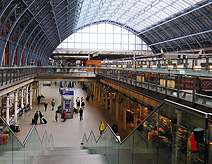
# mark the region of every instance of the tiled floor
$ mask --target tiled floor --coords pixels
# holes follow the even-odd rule
[[[107,111],[105,111],[103,106],[95,100],[87,102],[86,103],[83,115],[84,116],[82,121],[79,120],[79,115],[75,114],[73,119],[69,119],[68,118],[66,122],[62,122],[59,114],[59,120],[57,123],[55,120],[55,111],[51,111],[51,100],[54,99],[56,103],[55,110],[59,104],[60,106],[60,101],[59,86],[55,86],[53,82],[52,87],[44,86],[41,87],[41,94],[45,95],[46,99],[49,103],[47,111],[44,110],[44,105],[42,104],[38,105],[33,103],[33,110],[26,113],[20,119],[18,123],[20,127],[21,132],[16,134],[22,143],[23,142],[27,134],[32,126],[31,121],[34,115],[35,111],[43,111],[44,115],[48,122],[47,124],[38,124],[36,127],[41,138],[46,130],[48,134],[53,134],[54,144],[55,147],[75,147],[80,146],[81,141],[84,133],[89,134],[92,129],[97,138],[99,137],[99,131],[98,129],[100,121],[103,120],[104,123],[112,126],[114,122],[114,116],[111,117]],[[78,82],[77,85],[73,88],[75,100],[77,96],[86,98],[87,93],[83,90],[82,90],[81,86]],[[122,124],[119,120],[119,131],[122,140],[132,129],[132,125],[128,124],[127,126],[129,127],[127,131],[122,131]]]

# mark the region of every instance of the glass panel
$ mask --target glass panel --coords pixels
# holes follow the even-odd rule
[[[133,135],[131,135],[120,145],[119,152],[119,163],[122,164],[130,164],[132,162],[133,158]]]
[[[88,147],[88,144],[86,135],[84,134],[82,141],[83,148],[84,147]]]
[[[110,162],[108,163],[118,164],[118,156],[119,150],[118,152],[119,146],[120,145],[117,139],[114,134],[113,132],[112,134],[112,130],[107,127],[104,132],[105,134],[105,138],[106,136],[105,141],[106,141],[105,144],[105,155],[107,159]]]
[[[46,151],[44,150],[48,149],[48,136],[46,132],[45,132],[43,137],[42,140],[42,151]]]
[[[158,127],[160,141],[159,144],[159,152],[164,152],[157,156],[162,160],[171,163],[171,160],[178,161],[178,163],[202,163],[204,160],[204,137],[205,121],[204,117],[201,118],[200,116],[194,115],[184,109],[176,108],[178,107],[165,104],[160,108],[159,113],[159,129]],[[193,143],[197,146],[198,151],[194,150]],[[196,141],[192,142],[192,137],[195,133],[195,140]],[[161,154],[167,154],[164,156]],[[197,134],[199,136],[196,138]],[[172,152],[172,154],[168,153]]]
[[[25,156],[25,152],[24,148],[18,139],[13,135],[12,138],[13,142],[12,146],[13,144],[13,163],[21,163],[19,164],[23,163],[27,163],[25,164],[29,163],[27,159],[25,161],[24,154]]]
[[[1,163],[10,164],[12,164],[13,163],[12,158],[13,152],[12,145],[13,135],[7,126],[2,120],[0,117],[0,159]]]
[[[109,162],[110,163],[131,164],[129,163],[137,164],[141,164],[141,158],[143,163],[162,163],[193,164],[199,164],[204,163],[205,155],[206,152],[205,141],[206,132],[209,133],[209,139],[208,143],[211,144],[211,128],[209,125],[209,132],[205,131],[205,123],[206,125],[205,115],[189,108],[185,108],[169,103],[165,103],[154,112],[149,114],[142,111],[142,116],[141,120],[147,119],[119,145],[116,138],[108,127],[107,127],[95,146],[91,147],[96,149],[98,153],[104,154]],[[209,145],[210,149],[209,154],[209,164],[211,160],[211,145]],[[208,124],[211,125],[211,122]]]
[[[133,153],[133,164],[140,164],[142,158],[142,163],[157,163],[157,148],[156,139],[150,138],[152,139],[151,142],[149,137],[149,141],[144,135],[142,135],[140,131],[135,131],[133,135],[134,137],[134,141],[133,146],[134,144]],[[156,135],[155,136],[156,138]]]
[[[30,160],[28,161],[32,160],[35,155],[39,155],[43,153],[41,153],[42,147],[42,145],[39,137],[35,128],[33,128],[30,135],[29,136],[25,144],[25,160]]]
[[[208,135],[209,141],[208,140],[209,145],[209,158],[208,163],[212,163],[212,122],[210,122],[209,129],[209,137]]]

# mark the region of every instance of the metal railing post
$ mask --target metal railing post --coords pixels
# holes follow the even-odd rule
[[[8,69],[6,69],[6,85],[8,82]]]
[[[178,73],[177,78],[177,100],[179,103],[180,91],[180,83],[181,77]]]
[[[147,73],[148,77],[148,85],[147,88],[148,86],[148,91],[149,91],[150,79],[150,73],[149,72]]]
[[[168,75],[166,73],[165,78],[165,97],[167,98],[168,97],[167,92],[168,92],[167,88],[168,80]]]
[[[192,106],[194,106],[196,101],[196,77],[197,76],[193,77],[193,83],[192,96]]]

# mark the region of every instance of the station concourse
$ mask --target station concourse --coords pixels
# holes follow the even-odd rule
[[[0,5],[0,127],[0,163],[7,164],[138,164],[212,164],[212,159],[212,54],[212,0],[78,0],[1,0]],[[84,98],[83,120],[78,119],[80,114],[72,113],[71,93],[68,97],[68,90],[74,91],[74,103],[77,97]],[[57,121],[55,121],[55,112],[60,104],[64,110],[73,118],[63,122],[59,113]],[[41,111],[48,124],[40,124],[39,118],[36,126],[32,120],[36,111]],[[102,120],[106,125],[100,136],[99,125]],[[113,123],[117,123],[119,131],[117,136],[114,128]],[[61,90],[67,93],[67,98],[59,96]],[[54,111],[51,110],[51,102],[54,98],[55,106]],[[41,104],[38,105],[37,98],[43,95]],[[48,106],[46,112],[43,103],[48,101]],[[91,96],[90,100],[86,101],[89,92]]]
[[[43,104],[37,105],[37,101],[33,103],[32,111],[25,113],[24,116],[19,119],[18,124],[21,131],[18,133],[16,133],[19,138],[21,142],[23,142],[28,133],[32,126],[32,119],[36,111],[41,111],[44,115],[48,122],[47,124],[41,124],[38,118],[38,125],[35,127],[38,131],[40,136],[43,136],[44,132],[46,131],[54,136],[54,147],[79,147],[81,143],[84,133],[89,134],[92,130],[97,138],[100,136],[99,131],[99,125],[102,120],[105,125],[110,124],[111,128],[114,123],[115,118],[110,116],[109,114],[100,103],[98,103],[96,97],[92,102],[91,98],[90,101],[85,101],[85,106],[83,114],[83,119],[81,122],[79,119],[79,113],[75,114],[74,115],[73,119],[69,119],[68,118],[66,122],[62,122],[61,116],[62,115],[58,114],[58,122],[55,121],[55,111],[57,110],[57,106],[61,106],[61,96],[59,93],[59,83],[58,81],[56,87],[53,81],[51,86],[44,86],[40,85],[40,91],[45,97],[48,104],[48,108],[45,112]],[[75,87],[71,88],[74,92],[74,101],[78,97],[86,98],[88,92],[82,89],[81,83],[77,83]],[[119,128],[119,132],[123,137],[123,138],[133,130],[133,125],[128,124],[128,129],[123,132],[122,123],[120,122]],[[51,106],[51,102],[53,98],[56,104],[53,112]]]

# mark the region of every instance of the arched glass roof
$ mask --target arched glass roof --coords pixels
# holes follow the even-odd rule
[[[146,28],[151,26],[180,12],[196,4],[202,0],[84,0],[81,10],[79,20],[77,25],[77,29],[95,22],[107,21],[118,22],[122,26],[126,26],[138,32],[143,30]]]
[[[57,46],[70,35],[82,29],[87,26],[101,22],[114,24],[119,26],[132,32],[140,38],[151,48],[154,53],[165,52],[169,52],[187,50],[192,50],[199,48],[212,48],[212,17],[211,13],[212,9],[212,0],[31,0],[5,0],[0,2],[0,16],[1,22],[0,45],[0,65],[13,65],[11,64],[23,65],[29,63],[33,60],[41,60],[47,63],[50,56]]]
[[[141,38],[131,32],[116,25],[109,24],[105,23],[100,23],[102,24],[97,24],[86,27],[71,35],[67,38],[59,45],[58,45],[57,49],[85,49],[106,50],[129,50],[133,51],[135,50],[140,51],[142,50],[151,51],[151,50]]]

